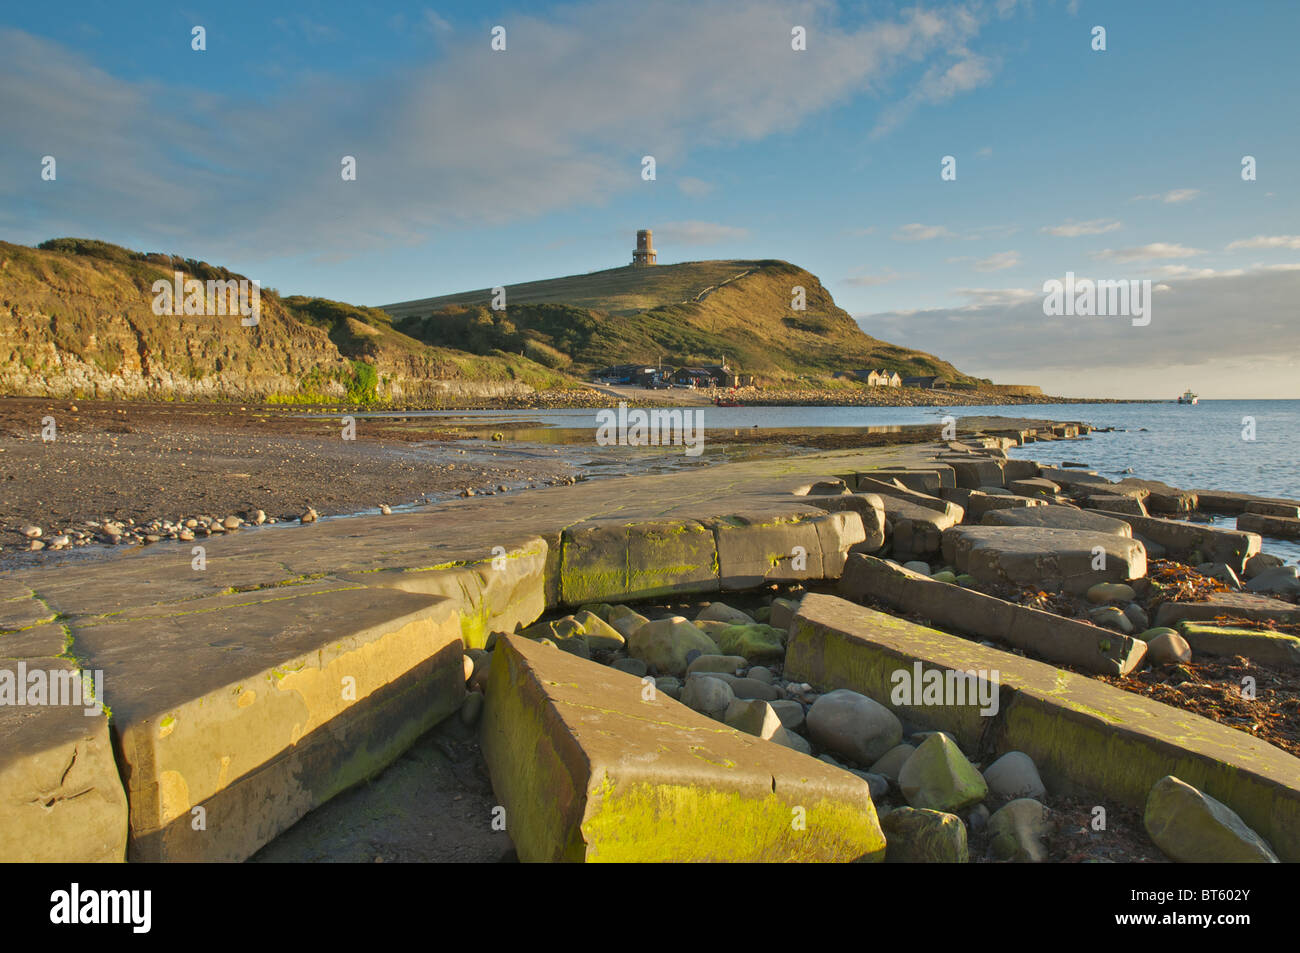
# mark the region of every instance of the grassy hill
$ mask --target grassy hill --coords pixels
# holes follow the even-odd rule
[[[260,399],[283,402],[434,403],[449,399],[507,396],[572,385],[571,379],[517,354],[485,352],[478,354],[420,343],[397,330],[383,311],[301,295],[282,298],[272,289],[262,290],[260,324],[243,328],[239,316],[155,315],[153,283],[160,279],[171,282],[176,271],[201,281],[242,278],[221,267],[165,254],[144,254],[94,240],[56,239],[34,249],[0,241],[0,393],[15,395],[176,399]]]
[[[506,286],[506,311],[492,312],[490,288],[382,306],[396,329],[426,342],[478,352],[494,349],[525,354],[551,366],[585,374],[611,364],[662,360],[666,364],[715,363],[724,356],[733,368],[776,384],[804,379],[825,380],[836,372],[869,367],[884,367],[906,376],[938,374],[960,382],[975,382],[946,361],[929,354],[889,344],[866,335],[811,273],[788,262],[773,260],[725,260],[623,268]],[[807,309],[792,311],[793,288],[804,288]]]
[[[864,334],[811,273],[784,261],[707,261],[605,271],[509,286],[505,312],[492,311],[490,288],[376,308],[262,289],[260,324],[245,328],[237,315],[156,315],[153,282],[172,282],[175,271],[204,282],[241,279],[220,266],[160,253],[145,254],[91,239],[55,239],[36,248],[0,243],[0,393],[44,396],[422,404],[430,405],[507,397],[577,387],[577,379],[612,363],[663,361],[667,365],[727,362],[735,369],[772,385],[825,386],[836,372],[879,366],[908,375],[940,374],[958,383],[972,380],[933,355],[894,346]],[[806,309],[791,310],[794,287],[805,289]]]

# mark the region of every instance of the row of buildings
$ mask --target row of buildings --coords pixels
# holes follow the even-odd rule
[[[660,387],[671,385],[695,389],[743,387],[753,385],[753,375],[738,374],[724,363],[717,365],[685,366],[672,370],[650,365],[629,364],[610,366],[598,372],[596,378],[606,383],[622,385]]]
[[[745,387],[753,384],[753,376],[736,373],[724,363],[718,365],[684,366],[672,371],[654,365],[624,364],[607,367],[597,373],[597,379],[608,384],[653,387],[674,386],[696,389]],[[897,372],[882,369],[862,369],[836,373],[836,377],[859,380],[869,386],[902,387],[942,390],[953,386],[947,379],[937,375],[901,377]]]
[[[836,373],[835,377],[852,378],[863,382],[870,386],[899,387],[909,387],[927,389],[949,389],[950,383],[942,376],[916,376],[902,377],[896,372],[885,369],[860,369],[847,372]]]

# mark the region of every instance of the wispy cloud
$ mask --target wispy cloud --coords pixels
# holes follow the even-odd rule
[[[1123,223],[1116,220],[1099,219],[1077,222],[1071,219],[1060,225],[1042,227],[1041,232],[1060,237],[1076,237],[1086,235],[1102,234],[1120,229]]]
[[[1239,249],[1275,249],[1282,248],[1296,250],[1300,249],[1300,235],[1282,235],[1270,236],[1260,235],[1252,238],[1234,241],[1225,247],[1227,251],[1233,251]]]
[[[1167,192],[1133,196],[1133,201],[1151,200],[1170,204],[1188,201],[1201,194],[1201,190],[1188,188],[1172,190]]]
[[[1092,254],[1093,259],[1125,263],[1137,261],[1184,258],[1205,254],[1203,250],[1187,247],[1180,244],[1159,242],[1140,246],[1120,249],[1105,249]]]
[[[918,223],[911,223],[901,226],[892,236],[895,241],[909,242],[924,241],[942,238],[956,238],[956,235],[943,226],[926,225]]]
[[[1019,251],[1009,250],[1002,252],[996,253],[986,258],[977,260],[973,266],[976,270],[987,272],[1003,270],[1017,266],[1020,262]]]
[[[663,245],[680,245],[684,246],[709,245],[748,238],[750,234],[747,229],[702,221],[681,221],[661,224],[655,228],[656,237],[662,240]]]

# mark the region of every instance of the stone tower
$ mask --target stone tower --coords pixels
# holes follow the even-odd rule
[[[637,245],[633,255],[632,266],[648,266],[657,264],[657,254],[652,245],[652,231],[648,229],[637,230]]]

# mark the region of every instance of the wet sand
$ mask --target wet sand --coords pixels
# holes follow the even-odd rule
[[[456,416],[362,416],[345,408],[218,404],[176,404],[0,398],[0,570],[38,563],[55,563],[72,554],[89,552],[106,542],[100,524],[110,520],[128,527],[200,517],[247,519],[259,509],[275,521],[297,520],[310,506],[322,517],[376,511],[382,503],[393,507],[434,502],[472,490],[477,494],[520,491],[574,479],[704,465],[742,458],[935,439],[937,427],[907,427],[883,433],[851,428],[812,430],[709,430],[706,452],[700,457],[684,457],[679,448],[596,447],[591,430],[546,430],[537,422]],[[23,529],[38,526],[46,549],[33,553]],[[355,413],[355,439],[345,439],[344,417]],[[71,536],[71,546],[59,552],[49,544],[63,533]],[[48,419],[54,418],[53,440],[42,439]]]

